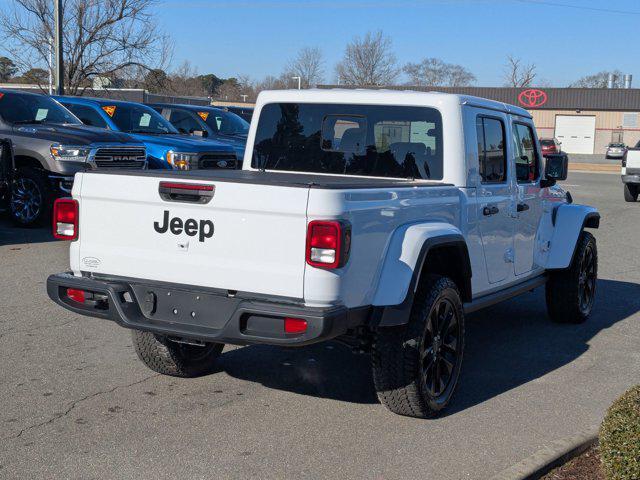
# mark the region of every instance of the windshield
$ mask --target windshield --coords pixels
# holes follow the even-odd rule
[[[215,132],[224,135],[248,135],[249,123],[247,122],[237,115],[233,113],[221,110],[204,110],[198,113],[199,116],[204,119],[208,126]]]
[[[43,95],[36,95],[7,92],[0,92],[0,115],[4,121],[14,124],[39,124],[43,123],[60,124],[81,124],[81,122],[69,111],[54,100],[47,96]]]
[[[260,113],[254,145],[252,167],[273,170],[384,177],[427,179],[443,179],[443,167],[442,118],[438,110],[426,107],[288,103],[266,104]]]
[[[554,146],[554,142],[553,140],[549,140],[541,139],[540,142],[542,146]]]
[[[143,105],[136,105],[118,104],[114,106],[104,105],[102,108],[112,119],[120,131],[128,133],[167,134],[178,134],[178,131],[165,119],[157,112],[151,108]]]
[[[625,144],[621,143],[613,143],[609,144],[609,147],[613,147],[620,148],[625,146]]]

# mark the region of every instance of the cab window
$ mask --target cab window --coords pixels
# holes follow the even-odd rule
[[[304,103],[273,103],[264,106],[259,117],[254,145],[252,167],[272,170],[383,177],[442,180],[443,176],[443,146],[442,119],[438,110],[427,107],[376,105],[314,104]]]
[[[477,139],[478,143],[479,169],[482,183],[503,183],[506,179],[506,152],[505,131],[503,122],[497,118],[479,116],[476,120]]]
[[[204,130],[204,127],[193,117],[191,113],[182,110],[172,109],[169,118],[169,120],[173,125],[181,133],[192,133],[196,131]]]
[[[539,159],[532,127],[524,124],[516,123],[513,125],[514,147],[515,155],[516,175],[518,183],[531,183],[536,181],[539,177]]]
[[[67,108],[73,113],[81,120],[83,124],[96,127],[103,128],[108,128],[106,121],[102,118],[100,114],[93,109],[93,108],[81,105],[69,104],[62,104]]]

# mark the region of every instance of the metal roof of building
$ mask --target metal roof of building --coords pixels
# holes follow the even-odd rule
[[[529,110],[541,109],[558,110],[596,110],[629,111],[640,112],[640,89],[612,89],[590,88],[557,88],[535,87],[518,88],[500,87],[432,87],[410,86],[385,86],[383,87],[366,87],[370,88],[380,88],[397,90],[430,91],[468,95],[485,98],[508,104],[520,106]],[[359,88],[334,85],[322,85],[317,88]]]

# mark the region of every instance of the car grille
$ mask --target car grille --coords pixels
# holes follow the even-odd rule
[[[143,169],[146,164],[146,152],[144,148],[101,148],[97,150],[93,160],[97,168],[111,168],[134,169]]]
[[[235,154],[231,153],[224,153],[218,154],[210,153],[201,155],[198,161],[198,169],[237,169],[239,164]]]

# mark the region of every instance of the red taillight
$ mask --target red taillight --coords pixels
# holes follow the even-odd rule
[[[76,240],[78,237],[79,206],[76,200],[69,198],[62,198],[56,200],[54,204],[53,215],[53,234],[55,238],[65,240]]]
[[[160,188],[163,189],[184,190],[191,191],[214,191],[214,185],[193,184],[189,183],[169,182],[164,182],[164,181],[160,183]]]
[[[343,223],[336,221],[311,221],[308,225],[307,235],[306,256],[307,263],[312,266],[332,269],[342,267],[346,262],[348,257],[350,245],[350,230]]]
[[[284,325],[285,333],[295,334],[300,333],[304,333],[307,329],[307,321],[303,319],[286,317],[284,320]]]
[[[72,300],[79,303],[84,303],[85,301],[85,291],[77,289],[69,288],[67,290],[67,297]]]

